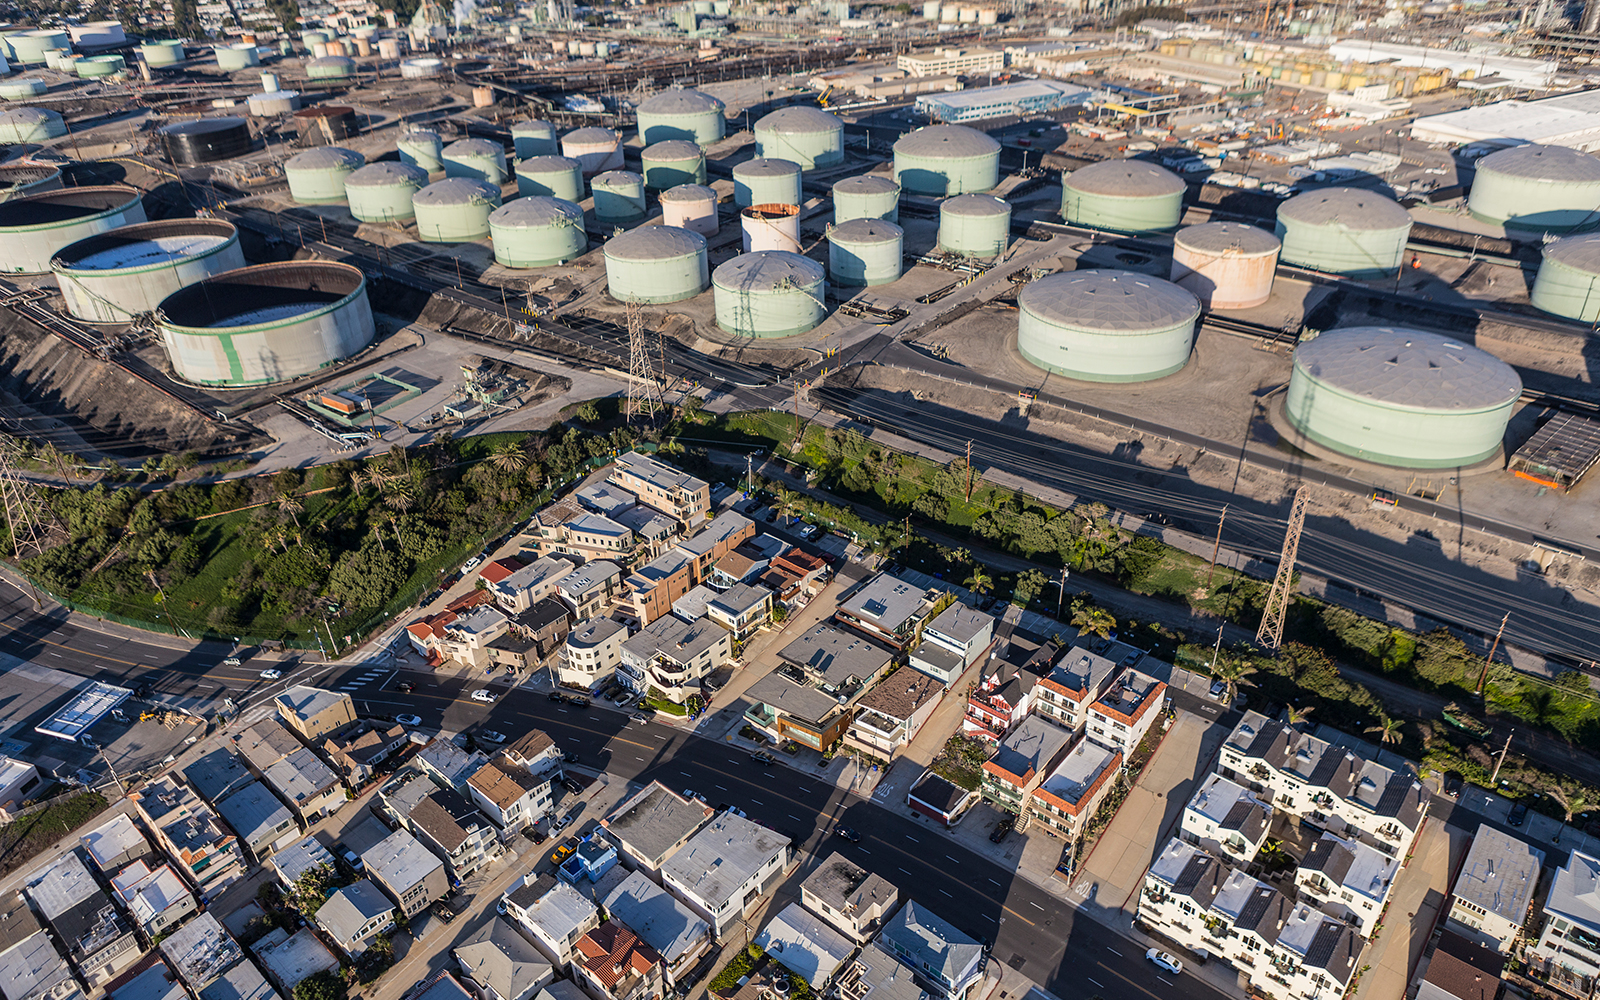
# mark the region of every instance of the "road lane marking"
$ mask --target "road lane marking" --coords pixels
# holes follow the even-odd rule
[[[1021,914],[1007,906],[1002,906],[1002,909],[1028,924],[1031,926],[1037,926],[1036,922],[1025,917]]]
[[[902,867],[900,867],[899,870],[909,875],[913,874],[908,870]]]
[[[1137,989],[1141,992],[1157,1000],[1163,1000],[1160,996],[1107,966],[1102,963],[1096,963],[1098,967],[1103,969]]]
[[[997,880],[992,878],[987,879],[997,886],[1002,886],[1003,884]]]
[[[806,821],[800,817],[796,816],[793,814],[789,814],[790,818],[802,823]]]
[[[752,799],[748,800],[756,805],[760,805],[764,804],[759,800]]]
[[[101,648],[111,648],[104,644],[96,642],[97,643],[93,643]]]
[[[1112,948],[1108,947],[1107,946],[1106,950],[1111,952],[1119,957],[1123,957],[1121,953]]]
[[[1042,910],[1045,909],[1039,904],[1033,901],[1029,901],[1030,905],[1034,905],[1037,909],[1038,908]]]
[[[861,853],[869,854],[873,853],[869,850],[864,848],[858,848],[863,852]]]
[[[1096,987],[1102,989],[1106,988],[1102,984],[1096,981],[1091,978],[1086,977],[1087,981]]]
[[[951,860],[951,861],[959,863],[953,856],[946,855],[947,859]]]
[[[948,892],[942,889],[938,890],[948,897],[953,899],[953,896]]]
[[[914,843],[920,843],[917,839],[909,836],[905,836],[904,840],[905,839],[910,841]]]
[[[714,785],[719,790],[727,792],[729,790],[724,786],[718,785]]]

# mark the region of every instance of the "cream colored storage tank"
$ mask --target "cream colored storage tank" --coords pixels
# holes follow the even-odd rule
[[[518,160],[524,160],[536,156],[558,155],[559,151],[559,143],[556,136],[555,128],[550,122],[539,120],[529,120],[515,123],[511,127],[515,155]]]
[[[479,138],[466,138],[453,143],[444,149],[442,154],[446,175],[450,177],[466,177],[484,181],[498,186],[504,184],[507,178],[505,153],[499,143]]]
[[[364,166],[345,177],[345,193],[351,215],[362,222],[382,224],[408,221],[415,218],[413,203],[416,193],[429,184],[428,174],[418,166],[394,161],[380,161]]]
[[[712,277],[717,324],[726,332],[739,336],[774,338],[796,335],[813,329],[826,318],[826,272],[822,265],[796,253],[781,251],[766,251],[738,255],[717,267]]]
[[[836,225],[858,218],[875,219],[898,223],[898,204],[901,191],[900,185],[890,178],[874,175],[864,175],[840,180],[833,185],[834,221]]]
[[[1376,280],[1393,277],[1401,265],[1412,224],[1409,212],[1392,200],[1374,192],[1348,188],[1329,188],[1303,193],[1279,205],[1275,233],[1282,242],[1280,261],[1358,280]]]
[[[896,224],[881,219],[855,218],[829,228],[829,277],[835,286],[860,287],[890,283],[900,278],[903,270],[904,240],[903,230]]]
[[[1182,202],[1187,186],[1177,175],[1157,165],[1137,160],[1106,160],[1085,167],[1066,176],[1063,182],[1062,215],[1067,223],[1118,232],[1138,234],[1170,231],[1179,225],[1182,214]]]
[[[1009,244],[1010,228],[1010,204],[991,195],[972,193],[952,197],[940,203],[939,248],[947,252],[978,258],[996,257],[1003,253]]]
[[[615,170],[595,176],[591,182],[595,221],[601,226],[632,226],[642,222],[647,216],[644,180],[640,175],[629,171]]]
[[[790,204],[798,206],[802,201],[802,173],[798,164],[780,159],[757,158],[733,166],[732,173],[735,189],[735,204],[744,209],[756,204]]]
[[[832,114],[819,108],[793,106],[774,111],[761,118],[754,126],[757,156],[787,160],[798,164],[804,170],[833,166],[843,161],[843,122]]]
[[[1507,227],[1561,233],[1600,226],[1600,158],[1568,147],[1531,144],[1501,150],[1479,159],[1467,204],[1473,218]]]
[[[715,235],[720,229],[717,192],[708,187],[690,184],[673,188],[661,193],[659,200],[665,226],[684,228],[703,235]]]
[[[1018,349],[1025,359],[1042,368],[1076,379],[1098,382],[1137,382],[1163,377],[1183,369],[1190,355],[1201,304],[1191,293],[1169,282],[1143,274],[1109,269],[1051,274],[1025,285],[1018,296]]]
[[[779,204],[756,205],[741,211],[742,247],[745,253],[769,250],[781,250],[798,253],[801,248],[799,240],[799,211],[795,206]]]
[[[574,202],[584,200],[584,184],[581,164],[577,160],[561,156],[536,156],[518,164],[515,169],[519,195],[524,196],[543,195]]]
[[[1196,296],[1208,309],[1245,309],[1265,303],[1270,297],[1281,241],[1262,229],[1231,222],[1212,222],[1183,229],[1175,235],[1171,280]]]
[[[397,143],[399,156],[402,162],[419,167],[429,174],[443,173],[444,169],[441,138],[437,133],[430,130],[417,129],[402,134]]]
[[[140,193],[132,188],[117,186],[95,186],[60,189],[13,199],[0,204],[0,271],[22,273],[43,273],[51,270],[51,258],[61,248],[94,235],[126,225],[146,221]]]
[[[284,170],[291,196],[298,204],[329,204],[345,201],[345,183],[348,177],[365,164],[365,157],[358,152],[334,146],[326,146],[304,151],[293,156],[285,163]]]
[[[622,169],[623,156],[618,134],[610,129],[595,127],[585,127],[569,133],[561,139],[562,155],[580,161],[585,178],[591,178],[606,171]]]
[[[412,200],[420,240],[426,242],[472,242],[484,239],[489,235],[489,215],[501,205],[500,188],[472,178],[458,177],[439,181],[419,190]]]
[[[507,268],[536,268],[566,263],[582,255],[588,249],[583,209],[575,204],[555,198],[536,196],[515,199],[489,215],[489,223],[496,261]]]
[[[648,190],[660,191],[686,184],[704,185],[707,179],[705,155],[699,146],[686,140],[666,140],[645,148],[641,153],[642,172]]]

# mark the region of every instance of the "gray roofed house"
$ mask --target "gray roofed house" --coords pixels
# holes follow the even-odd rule
[[[836,612],[837,620],[902,649],[911,639],[915,626],[930,607],[927,591],[884,572],[840,603]]]
[[[243,959],[243,951],[211,912],[200,914],[179,927],[164,939],[159,947],[165,957],[185,982],[194,990],[200,990],[217,978],[228,968]]]
[[[1181,828],[1186,839],[1240,863],[1249,863],[1260,849],[1266,837],[1273,813],[1270,803],[1264,803],[1245,787],[1218,774],[1211,774],[1187,804],[1182,815]]]
[[[225,798],[256,780],[242,758],[225,748],[220,748],[206,754],[183,769],[184,779],[209,803],[216,807],[220,799]]]
[[[960,1000],[967,997],[982,977],[983,950],[980,943],[956,929],[945,920],[914,901],[908,901],[899,911],[889,918],[877,940],[879,946],[911,969],[928,992],[948,1000]]]
[[[337,775],[310,749],[302,747],[264,769],[264,779],[294,811],[307,826],[313,824],[324,815],[331,815],[346,801],[344,789]]]
[[[580,488],[571,495],[578,503],[595,512],[610,517],[636,506],[639,499],[630,492],[608,482],[601,482]]]
[[[668,859],[661,869],[664,886],[711,923],[718,937],[751,906],[759,904],[760,898],[786,871],[792,850],[790,841],[773,830],[727,811],[718,815]]]
[[[712,818],[713,812],[705,803],[686,799],[659,782],[653,782],[624,802],[602,823],[621,852],[630,859],[635,867],[647,873],[654,880],[658,880],[661,864]]]
[[[898,902],[898,888],[880,876],[862,868],[835,851],[811,872],[801,884],[801,899],[804,905],[818,914],[859,944],[872,937]]]
[[[744,641],[771,618],[773,594],[767,587],[746,583],[739,583],[709,600],[704,613],[709,619],[727,629],[740,641]]]
[[[1537,946],[1527,950],[1534,968],[1554,975],[1574,988],[1582,988],[1583,979],[1600,977],[1600,928],[1600,858],[1575,850],[1569,856],[1567,864],[1557,869],[1543,905],[1546,920]]]
[[[7,1000],[33,1000],[50,995],[72,978],[69,969],[25,899],[18,895],[12,897],[0,910],[0,991]]]
[[[189,994],[164,962],[156,959],[151,965],[108,994],[110,1000],[189,1000]],[[8,1000],[21,1000],[13,997],[7,991]]]
[[[800,684],[779,673],[770,673],[747,688],[746,695],[753,708],[764,706],[783,716],[794,716],[807,722],[824,723],[839,713],[841,709],[837,699],[809,684]]]
[[[1338,992],[1342,992],[1355,973],[1365,941],[1348,925],[1302,902],[1295,907],[1277,936],[1277,944],[1280,949],[1296,956],[1304,968],[1302,974],[1325,974],[1334,981]]]
[[[570,884],[547,873],[534,878],[524,877],[524,882],[505,895],[508,915],[531,936],[548,960],[563,969],[573,960],[576,942],[599,924],[598,910],[594,902],[582,894]]]
[[[238,839],[188,786],[168,772],[158,776],[141,789],[130,794],[140,813],[174,863],[182,866],[183,873],[206,892],[217,893],[243,876]]]
[[[928,994],[917,982],[916,977],[891,955],[874,943],[868,943],[855,958],[848,962],[836,973],[834,985],[842,1000],[927,1000]]]
[[[392,902],[370,881],[364,879],[333,892],[315,914],[315,921],[347,955],[354,957],[364,953],[375,938],[394,925],[395,908]]]
[[[42,916],[91,990],[103,986],[138,960],[142,951],[133,932],[74,849],[60,856],[44,869],[29,876],[26,882],[26,894]]]
[[[1218,859],[1195,847],[1176,838],[1171,838],[1147,871],[1147,885],[1155,884],[1167,891],[1191,900],[1201,913],[1208,910],[1218,895],[1231,870]],[[1141,916],[1145,904],[1141,901]]]
[[[1501,955],[1509,954],[1526,920],[1545,860],[1544,852],[1511,835],[1481,823],[1453,886],[1451,905],[1447,918],[1451,928],[1469,940],[1487,945]]]
[[[276,720],[269,718],[256,723],[234,737],[235,745],[253,771],[259,774],[274,763],[303,748],[303,744],[287,729]]]
[[[338,972],[340,961],[318,938],[311,927],[302,927],[292,935],[280,926],[253,944],[250,949],[281,991],[290,995],[298,983],[320,972]]]
[[[278,851],[272,856],[271,863],[282,883],[287,886],[292,885],[307,872],[323,867],[331,870],[335,868],[335,858],[314,836],[310,836]]]
[[[851,940],[818,917],[808,912],[797,903],[791,903],[769,921],[754,941],[769,955],[816,989],[822,989],[832,980],[836,972],[857,947]]]
[[[473,1000],[473,994],[457,980],[453,974],[446,970],[434,974],[423,984],[406,993],[405,1000]]]
[[[468,754],[446,739],[434,739],[413,758],[419,766],[441,784],[464,794],[469,778],[490,761],[486,755],[476,750]]]
[[[996,753],[983,765],[979,792],[984,800],[994,802],[1011,811],[1021,814],[1029,796],[1047,776],[1054,772],[1072,746],[1072,733],[1037,715],[1026,716],[1001,743]]]
[[[80,844],[101,872],[108,875],[134,861],[149,855],[152,851],[149,843],[129,815],[119,813],[97,828],[79,837]]]
[[[1295,873],[1295,883],[1302,899],[1312,899],[1326,911],[1345,920],[1361,932],[1370,933],[1389,900],[1400,866],[1399,861],[1360,841],[1342,839],[1325,832],[1313,846]]]
[[[435,900],[443,897],[450,890],[450,880],[440,859],[406,829],[396,831],[361,855],[368,877],[397,901],[402,912],[409,918],[423,911]]]
[[[674,982],[703,956],[711,943],[710,925],[682,903],[654,883],[641,871],[633,871],[604,898],[604,905],[611,919],[622,924],[658,953],[666,963],[668,979]]]
[[[894,651],[856,633],[820,622],[779,650],[779,658],[802,672],[807,680],[831,695],[856,696],[887,670],[896,655]]]
[[[252,779],[249,783],[237,789],[216,804],[217,810],[238,835],[242,844],[257,861],[263,861],[280,846],[286,846],[299,836],[299,829],[290,810],[260,782]]]
[[[589,1000],[588,996],[575,983],[567,979],[558,979],[549,985],[536,996],[535,1000]]]
[[[910,655],[909,665],[948,685],[954,682],[965,670],[992,646],[996,621],[995,617],[958,601],[951,605],[924,626],[921,641]]]
[[[474,803],[450,789],[432,789],[430,793],[420,799],[405,818],[406,826],[444,861],[454,879],[463,879],[486,863],[497,840],[496,830]]]
[[[555,970],[533,945],[504,920],[492,920],[451,951],[464,974],[476,988],[479,1000],[525,1000],[551,983],[555,977]]]
[[[270,985],[254,963],[247,961],[239,961],[226,969],[206,987],[198,991],[199,1000],[283,1000]]]

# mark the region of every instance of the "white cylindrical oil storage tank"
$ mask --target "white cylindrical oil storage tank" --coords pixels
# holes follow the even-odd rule
[[[798,164],[783,159],[756,158],[734,166],[732,170],[735,192],[735,204],[744,209],[756,204],[789,204],[799,206],[802,201],[802,172]]]
[[[952,4],[945,4],[940,11],[939,19],[941,23],[956,23],[959,18],[959,7]]]
[[[926,0],[923,4],[923,19],[933,21],[938,20],[941,5],[940,0]]]
[[[333,36],[333,32],[322,30],[308,30],[300,32],[300,37],[303,49],[309,51],[313,44],[326,44]]]
[[[557,155],[560,151],[554,124],[537,119],[514,123],[510,130],[514,146],[515,159],[522,160],[537,156]]]
[[[305,67],[307,76],[312,79],[350,79],[355,75],[355,61],[346,56],[327,56],[309,61]]]
[[[568,157],[551,155],[533,157],[518,164],[515,169],[519,195],[524,196],[544,195],[574,202],[582,201],[584,194],[584,184],[581,163]]]
[[[57,251],[50,263],[70,315],[90,323],[126,323],[155,309],[169,294],[206,277],[247,265],[234,226],[218,219],[170,219],[129,225],[81,240]]]
[[[1452,468],[1471,465],[1495,456],[1503,444],[1507,423],[1523,388],[1520,378],[1509,365],[1485,351],[1438,334],[1401,328],[1365,326],[1330,330],[1296,346],[1283,412],[1290,424],[1310,441],[1350,457],[1380,464],[1412,468]]]
[[[413,202],[416,193],[428,184],[428,174],[418,166],[394,161],[380,161],[358,168],[345,178],[345,195],[351,215],[361,222],[380,223],[411,220],[415,216]]]
[[[832,114],[819,108],[795,106],[773,111],[757,121],[754,127],[756,153],[758,157],[782,159],[797,163],[804,170],[835,165],[843,161],[843,122]]]
[[[742,248],[745,253],[773,250],[782,250],[797,253],[802,249],[799,240],[799,209],[793,205],[777,204],[755,205],[741,210]]]
[[[66,125],[60,114],[52,110],[32,107],[20,107],[0,111],[0,143],[38,143],[66,135]]]
[[[259,53],[256,44],[233,44],[214,48],[219,69],[228,72],[241,70],[260,65]]]
[[[74,60],[72,68],[80,78],[90,79],[110,76],[126,71],[126,63],[121,55],[98,55]]]
[[[67,32],[55,29],[26,30],[8,36],[8,42],[14,54],[14,61],[18,63],[45,63],[45,52],[64,49],[70,50],[71,46]]]
[[[353,172],[365,165],[365,157],[358,152],[334,146],[324,146],[300,152],[285,162],[284,171],[291,195],[296,202],[302,204],[327,204],[345,201],[345,182]]]
[[[139,50],[147,65],[153,68],[176,65],[185,59],[185,50],[182,40],[158,40],[141,44]]]
[[[73,44],[92,48],[123,45],[128,41],[122,22],[111,20],[90,22],[80,26],[68,26],[68,31]]]
[[[250,115],[258,117],[267,117],[288,114],[300,109],[300,94],[296,91],[275,90],[271,92],[253,95],[247,99],[247,108]]]
[[[616,236],[605,243],[604,252],[609,293],[620,301],[658,304],[685,300],[705,292],[710,283],[706,240],[697,233],[673,226],[644,226]]]
[[[319,370],[361,351],[374,340],[375,328],[362,271],[348,264],[307,260],[255,265],[223,272],[187,286],[166,297],[158,306],[158,332],[176,376],[192,383],[223,388],[244,387],[290,380]]]
[[[842,179],[832,186],[835,226],[856,219],[878,219],[898,224],[898,205],[901,189],[899,184],[889,178],[876,175],[864,175]]]
[[[49,85],[43,80],[28,78],[0,83],[0,98],[9,101],[27,100],[45,93]]]
[[[1171,231],[1179,225],[1183,211],[1182,202],[1188,186],[1177,175],[1153,163],[1130,159],[1103,161],[1089,165],[1066,176],[1063,181],[1062,215],[1066,223],[1123,233],[1138,234]]]
[[[897,224],[876,218],[855,218],[830,227],[828,231],[829,249],[829,277],[835,286],[858,287],[880,285],[898,280],[902,275],[904,251],[904,233]]]
[[[712,188],[691,184],[673,188],[663,192],[659,197],[664,226],[683,228],[702,235],[714,235],[719,231],[718,196]]]
[[[685,184],[704,185],[707,179],[707,171],[704,153],[699,145],[686,140],[667,140],[647,146],[641,153],[642,170],[647,190],[662,191]]]
[[[1500,150],[1477,161],[1475,175],[1468,197],[1468,208],[1475,219],[1509,227],[1561,233],[1600,226],[1600,158],[1568,147],[1532,144]]]
[[[1172,281],[1192,293],[1209,309],[1243,309],[1263,304],[1269,299],[1281,243],[1275,236],[1258,228],[1231,222],[1212,222],[1189,227],[1178,232],[1174,239],[1173,261],[1170,276]]]
[[[61,189],[63,185],[61,170],[56,167],[17,165],[0,165],[0,201]]]
[[[1003,253],[1009,244],[1011,211],[1009,203],[992,195],[972,193],[955,196],[941,202],[938,244],[941,250],[970,257],[994,257]]]
[[[0,204],[0,271],[19,273],[43,273],[49,271],[51,257],[61,248],[94,235],[129,224],[145,222],[146,218],[139,191],[118,185],[60,189],[13,199]]]
[[[904,191],[914,194],[942,197],[991,190],[998,185],[1000,144],[986,133],[961,125],[935,125],[922,128],[901,137],[894,145],[894,177]]]
[[[260,73],[260,77],[262,84],[262,92],[268,94],[278,92],[280,88],[280,80],[278,74],[273,72],[268,71]]]
[[[446,175],[450,177],[466,177],[485,181],[497,185],[503,185],[507,178],[505,153],[500,144],[486,139],[466,137],[444,148],[442,155]]]
[[[1395,201],[1373,192],[1349,188],[1329,188],[1300,194],[1282,203],[1278,209],[1275,233],[1282,242],[1279,261],[1358,280],[1375,280],[1393,276],[1401,265],[1412,222],[1409,213]]]
[[[976,22],[981,26],[991,26],[998,24],[998,10],[994,8],[979,8]]]
[[[402,162],[416,166],[430,174],[442,173],[445,169],[443,158],[443,145],[440,137],[435,131],[418,129],[400,135],[397,144],[398,153]]]
[[[49,50],[44,53],[44,61],[47,68],[63,72],[76,74],[75,57],[70,49],[59,49],[57,50]]]
[[[493,211],[501,206],[501,193],[498,187],[473,178],[457,177],[439,181],[421,189],[412,199],[420,241],[429,242],[472,242],[484,239],[489,235],[488,217]]]
[[[402,61],[400,67],[402,79],[424,79],[436,77],[442,72],[443,65],[442,60],[435,58],[415,58]]]
[[[516,198],[489,215],[489,225],[496,261],[503,266],[514,268],[536,268],[566,263],[584,254],[588,246],[583,209],[573,202],[542,196]]]
[[[606,226],[633,226],[647,218],[644,178],[630,171],[615,170],[603,173],[593,178],[591,184],[595,219],[598,224]]]
[[[1600,319],[1600,234],[1570,235],[1544,245],[1541,262],[1531,294],[1533,306],[1550,313],[1586,323],[1594,323]]]
[[[1108,269],[1051,274],[1026,285],[1018,295],[1018,349],[1027,361],[1042,368],[1071,378],[1096,382],[1136,382],[1159,378],[1182,370],[1190,355],[1201,304],[1191,293],[1165,280],[1127,271]]]
[[[800,254],[782,251],[765,251],[738,255],[717,267],[712,276],[716,320],[721,329],[733,335],[760,338],[775,338],[795,335],[812,330],[826,318],[826,274],[822,265]]]
[[[313,42],[311,46],[311,54],[314,59],[323,59],[329,56],[330,52],[329,44],[326,42]]]
[[[623,164],[623,155],[618,134],[610,129],[598,127],[584,127],[569,133],[561,139],[562,155],[580,161],[585,178],[591,178],[606,171],[620,169]]]
[[[647,145],[673,139],[690,141],[705,148],[725,137],[725,104],[717,98],[693,89],[674,89],[661,92],[640,103],[636,109],[638,133],[642,142]]]
[[[400,54],[400,44],[397,39],[389,38],[378,39],[377,45],[379,57],[385,59],[397,59]]]

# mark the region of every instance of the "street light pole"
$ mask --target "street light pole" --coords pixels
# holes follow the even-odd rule
[[[1064,565],[1060,583],[1060,592],[1058,598],[1058,620],[1062,613],[1064,605],[1064,587],[1070,572],[1069,568]]]

